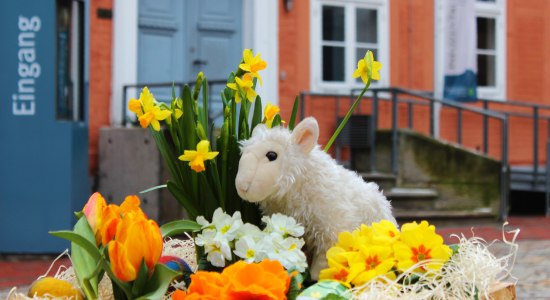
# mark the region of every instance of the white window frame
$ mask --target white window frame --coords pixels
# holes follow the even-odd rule
[[[389,57],[390,53],[389,44],[389,0],[346,0],[342,1],[328,0],[312,0],[310,21],[311,31],[310,52],[311,90],[315,92],[324,93],[349,94],[351,89],[360,89],[365,86],[352,77],[352,72],[357,68],[355,34],[356,8],[364,8],[377,10],[377,19],[378,57],[374,59],[381,62],[383,67],[380,72],[381,80],[372,82],[371,87],[382,87],[389,86],[390,78],[390,72]],[[327,5],[344,7],[345,15],[345,52],[344,81],[340,82],[330,82],[322,80],[322,5]]]
[[[476,11],[476,17],[495,18],[496,33],[496,43],[495,78],[495,87],[477,87],[478,98],[486,98],[491,99],[504,100],[506,96],[506,34],[506,0],[497,0],[493,3],[487,2],[476,1],[475,5]]]
[[[477,87],[477,98],[491,99],[504,101],[506,98],[506,0],[496,0],[494,3],[488,2],[475,1],[476,17],[488,17],[496,19],[496,59],[495,64],[496,68],[495,87]],[[442,23],[444,21],[443,0],[435,1],[435,62],[434,79],[435,85],[434,92],[437,97],[442,97],[443,93],[444,75],[444,52],[443,54],[444,41],[443,37],[444,33],[444,27]]]

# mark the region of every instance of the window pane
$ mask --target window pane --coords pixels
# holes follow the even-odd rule
[[[377,11],[372,9],[356,9],[356,42],[373,43],[377,43]]]
[[[345,68],[344,57],[344,47],[323,46],[322,64],[323,74],[323,81],[344,81],[344,72]]]
[[[493,18],[489,18],[477,17],[477,45],[478,49],[495,49],[496,41],[496,20]]]
[[[322,30],[323,40],[328,41],[344,41],[344,8],[335,6],[323,6],[322,11],[323,11],[322,20]]]
[[[488,87],[492,87],[496,86],[496,66],[495,62],[496,58],[495,55],[478,55],[477,64],[478,62],[478,86]]]

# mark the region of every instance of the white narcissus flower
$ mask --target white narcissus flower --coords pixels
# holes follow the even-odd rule
[[[249,223],[244,223],[239,229],[235,237],[236,240],[246,236],[252,238],[257,241],[261,239],[262,239],[265,234],[265,233],[261,231],[258,227],[254,225]]]
[[[263,231],[270,233],[278,233],[285,237],[289,236],[300,237],[304,234],[304,227],[297,223],[295,219],[291,217],[278,213],[276,213],[269,217],[266,216],[262,218],[262,221],[266,223],[266,227]]]
[[[257,247],[256,241],[252,237],[244,236],[236,242],[235,246],[236,250],[234,252],[237,256],[241,258],[248,263],[256,262],[260,262],[264,258],[263,251]]]

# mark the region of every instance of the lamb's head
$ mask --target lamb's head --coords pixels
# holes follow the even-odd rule
[[[316,119],[310,117],[305,119],[296,126],[292,132],[284,128],[280,127],[269,129],[264,125],[257,125],[252,134],[251,138],[241,143],[242,154],[236,179],[236,188],[240,197],[250,202],[260,202],[269,197],[284,195],[295,182],[298,177],[303,175],[305,163],[311,151],[317,144],[319,129]]]

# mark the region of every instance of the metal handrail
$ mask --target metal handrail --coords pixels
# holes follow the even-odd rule
[[[371,171],[375,173],[376,151],[376,133],[378,125],[378,103],[380,100],[385,101],[391,101],[392,127],[391,165],[392,173],[398,174],[398,154],[397,150],[398,142],[398,105],[401,103],[408,103],[409,128],[413,128],[411,118],[413,105],[418,105],[420,101],[411,99],[403,100],[398,96],[405,95],[421,99],[427,101],[430,108],[430,134],[433,138],[435,129],[433,117],[436,103],[440,104],[442,107],[446,106],[456,109],[458,113],[457,139],[459,144],[461,144],[462,126],[462,111],[468,111],[482,116],[485,118],[493,118],[501,121],[501,176],[500,191],[501,201],[499,209],[499,218],[504,221],[507,217],[509,187],[508,180],[508,122],[509,115],[471,106],[456,102],[451,102],[436,98],[430,93],[415,91],[394,87],[388,88],[375,88],[368,90],[369,94],[362,97],[366,99],[372,98],[370,137],[370,163]],[[328,94],[308,92],[301,92],[300,97],[301,110],[300,113],[302,120],[305,114],[305,96],[336,97],[337,107],[334,114],[338,115],[339,99],[345,96],[341,94]],[[361,90],[355,89],[351,89],[349,96],[349,101],[352,102],[355,96]],[[379,98],[379,93],[390,93],[390,99]],[[484,123],[484,127],[489,125]]]
[[[179,92],[177,95],[181,95],[182,92],[185,85],[192,86],[196,83],[193,81],[188,82],[160,82],[152,83],[154,82],[149,82],[130,84],[123,85],[122,102],[122,124],[124,127],[127,123],[127,105],[128,89],[133,88],[142,88],[146,86],[150,88],[154,88],[171,87],[177,88]],[[210,97],[212,90],[212,86],[219,85],[223,85],[227,84],[227,80],[218,80],[210,80],[208,81]]]

